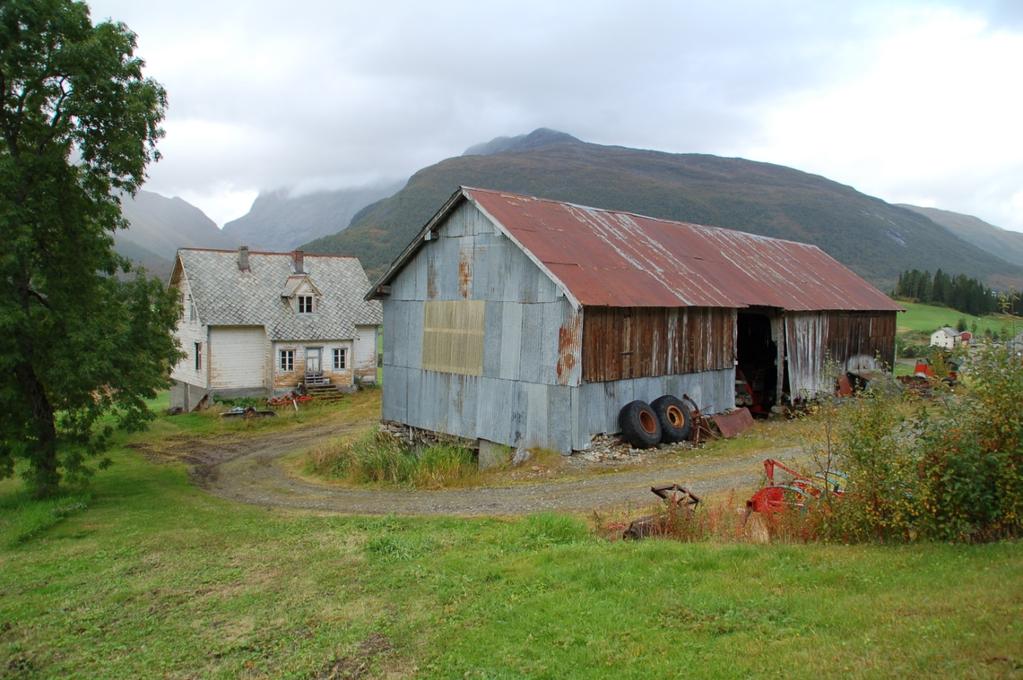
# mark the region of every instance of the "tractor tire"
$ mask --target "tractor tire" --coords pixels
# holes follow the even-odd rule
[[[639,449],[652,447],[660,443],[662,435],[660,422],[656,414],[648,404],[639,399],[628,404],[621,409],[619,416],[619,424],[623,438],[632,446]]]
[[[657,416],[662,430],[662,441],[666,443],[676,443],[688,440],[692,432],[692,414],[687,405],[679,399],[671,395],[664,395],[649,404]]]

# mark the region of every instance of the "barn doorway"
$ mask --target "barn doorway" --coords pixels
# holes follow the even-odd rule
[[[737,327],[736,406],[747,406],[754,416],[766,417],[770,412],[770,408],[775,405],[778,385],[778,346],[772,337],[771,318],[766,314],[751,312],[742,312],[738,314]]]

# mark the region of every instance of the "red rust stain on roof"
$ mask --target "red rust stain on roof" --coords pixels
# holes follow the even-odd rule
[[[795,311],[837,310],[902,311],[889,297],[815,246],[719,228],[665,220],[494,191],[466,188],[464,193],[487,212],[552,273],[582,305],[620,307],[729,307],[766,306]]]

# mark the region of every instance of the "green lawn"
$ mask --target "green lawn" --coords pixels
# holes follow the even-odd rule
[[[13,480],[0,485],[0,673],[20,677],[322,677],[400,676],[489,678],[835,676],[932,676],[1007,677],[1023,671],[1023,544],[1013,543],[978,546],[922,545],[913,547],[683,544],[667,542],[608,543],[591,535],[583,519],[542,514],[517,521],[340,517],[267,510],[214,498],[190,485],[183,465],[152,463],[124,446],[112,455],[114,466],[96,475],[92,492],[50,503],[30,503]],[[144,440],[235,427],[196,416],[161,419]]]
[[[904,307],[908,311],[897,314],[897,327],[900,334],[911,332],[925,333],[929,336],[934,331],[943,326],[955,328],[959,319],[966,319],[968,329],[972,330],[973,323],[977,322],[977,332],[983,334],[986,328],[995,333],[1000,333],[1003,328],[1011,330],[1015,321],[1016,332],[1023,330],[1023,318],[1002,315],[991,315],[980,317],[969,315],[947,307],[909,302],[898,300],[898,304]]]

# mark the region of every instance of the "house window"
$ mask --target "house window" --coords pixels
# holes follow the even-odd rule
[[[201,370],[202,366],[202,344],[198,342],[194,343],[194,367],[196,371]]]
[[[425,303],[422,360],[422,369],[466,375],[481,375],[483,366],[483,351],[485,303],[480,300],[461,301],[429,301]]]
[[[313,313],[313,296],[298,296],[298,309],[299,313]]]
[[[194,302],[190,296],[188,297],[189,317],[189,321],[195,321],[197,317],[197,313],[196,308]]]
[[[333,370],[344,370],[348,368],[347,355],[347,349],[343,348],[335,348],[333,351]]]
[[[280,350],[279,359],[279,367],[281,371],[290,372],[294,370],[294,350],[289,349],[285,350]]]

